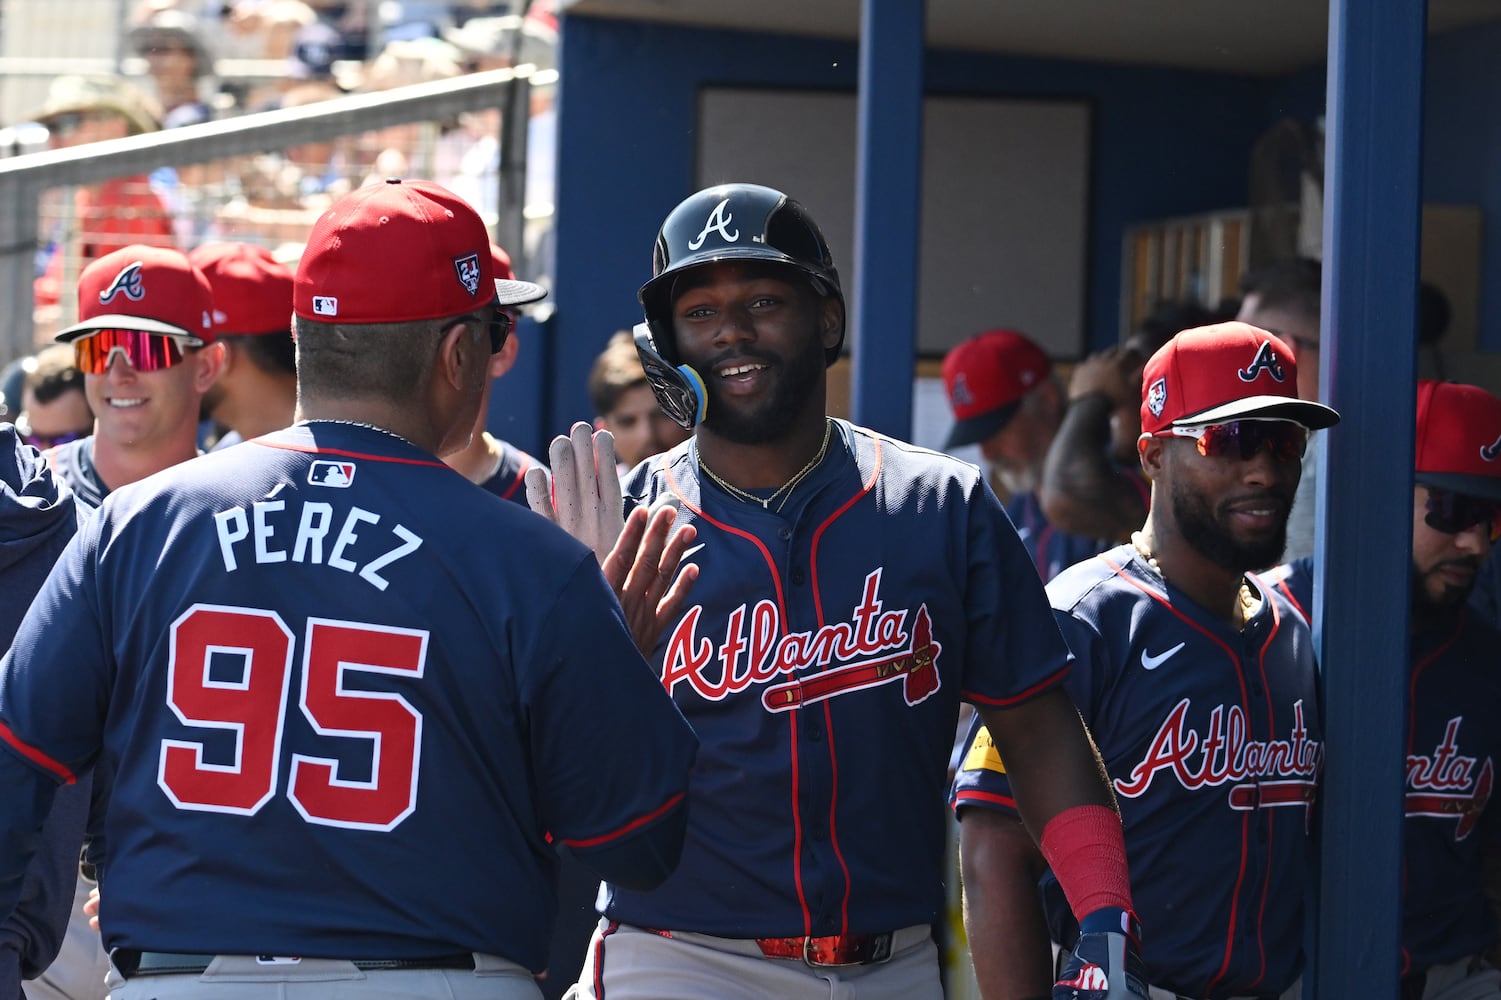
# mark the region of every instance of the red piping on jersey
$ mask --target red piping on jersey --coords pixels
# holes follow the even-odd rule
[[[1414,665],[1410,681],[1409,696],[1409,714],[1407,727],[1406,756],[1410,757],[1413,753],[1416,723],[1417,693],[1418,682],[1424,671],[1439,659],[1458,639],[1462,631],[1466,616],[1465,609],[1461,608],[1456,620],[1454,630],[1441,644]],[[1400,974],[1405,975],[1411,970],[1411,956],[1404,941],[1401,947],[1401,963]],[[1402,895],[1404,899],[1407,877],[1407,865],[1404,857],[1402,879]],[[1404,760],[1404,772],[1407,764]],[[1407,779],[1404,774],[1404,786]]]
[[[729,525],[710,516],[699,506],[693,504],[684,493],[674,477],[669,474],[665,477],[669,487],[689,511],[720,530],[748,541],[761,553],[773,581],[782,636],[787,636],[789,624],[783,584],[775,561],[764,543],[750,532]],[[792,773],[792,810],[794,830],[794,882],[804,919],[805,935],[811,935],[812,919],[802,884],[801,861],[803,832],[797,802],[800,777],[798,765],[797,736],[799,709],[794,708],[786,712],[790,734]]]
[[[597,1000],[605,1000],[605,994],[603,970],[605,939],[615,933],[619,927],[618,921],[609,921],[601,931],[597,940],[594,944],[593,979],[594,994]]]
[[[1311,627],[1312,622],[1311,615],[1308,610],[1304,608],[1294,595],[1288,586],[1285,578],[1275,583],[1275,589],[1280,590],[1283,595],[1287,598],[1294,608]]]
[[[660,807],[638,818],[615,830],[600,836],[578,840],[565,839],[563,843],[572,848],[589,848],[618,838],[655,820],[676,806],[684,799],[685,793],[680,792],[672,797]]]
[[[829,812],[830,841],[844,877],[845,889],[841,904],[841,922],[840,933],[844,934],[849,932],[848,917],[849,902],[852,889],[852,880],[838,840],[836,825],[836,819],[838,796],[838,767],[832,728],[831,699],[823,701],[825,718],[826,739],[828,744],[831,768],[831,790]]]
[[[872,471],[860,490],[827,516],[813,532],[810,550],[810,583],[814,597],[816,621],[820,629],[826,624],[819,585],[818,552],[824,532],[841,516],[870,492],[878,480],[883,463],[883,452],[880,438],[873,438],[874,460]],[[824,701],[826,738],[829,749],[831,769],[831,791],[829,811],[829,826],[830,842],[842,872],[845,884],[841,905],[841,934],[848,932],[848,910],[852,887],[852,880],[838,840],[836,818],[838,795],[838,764],[834,744],[830,701]],[[804,896],[799,874],[798,884],[799,898]],[[805,922],[811,917],[805,906]],[[798,811],[794,796],[794,814]]]
[[[959,790],[955,796],[955,802],[953,808],[956,814],[960,805],[970,802],[982,802],[1001,805],[1013,811],[1018,811],[1014,798],[996,793],[975,789]]]
[[[1062,681],[1071,668],[1067,664],[1052,675],[1016,695],[1000,699],[991,698],[967,691],[961,691],[961,698],[972,703],[995,707],[1006,707],[1025,701]]]
[[[1239,657],[1225,642],[1174,607],[1164,594],[1146,586],[1125,572],[1123,566],[1118,565],[1102,554],[1098,558],[1110,566],[1117,576],[1155,600],[1181,621],[1215,643],[1226,653],[1235,669],[1241,692],[1241,705],[1249,718],[1249,699],[1242,665]],[[1248,859],[1249,812],[1242,820],[1242,835],[1240,864],[1232,896],[1224,955],[1221,967],[1203,990],[1207,994],[1223,979],[1229,970],[1236,928],[1239,901],[1245,878]]]
[[[310,454],[324,454],[382,462],[443,468],[450,468],[445,463],[435,460],[384,456],[346,450],[313,446],[306,446],[293,443],[268,441],[263,438],[258,438],[248,442],[272,448]]]
[[[6,724],[0,721],[0,739],[11,746],[21,756],[49,772],[64,783],[71,785],[76,783],[76,775],[66,766],[21,740]]]
[[[500,497],[509,500],[521,485],[523,483],[525,474],[531,465],[524,454],[519,460],[520,464],[515,477],[511,485]]]
[[[1258,666],[1269,718],[1268,739],[1276,739],[1275,708],[1265,666],[1265,656],[1280,628],[1281,622],[1279,609],[1267,593],[1267,587],[1259,577],[1253,577],[1272,615],[1272,627],[1258,654]],[[1259,965],[1255,978],[1245,985],[1249,987],[1259,985],[1266,975],[1266,955],[1264,941],[1265,912],[1270,892],[1271,867],[1269,863],[1264,874],[1261,899],[1257,919],[1257,942]],[[1271,811],[1265,816],[1268,826],[1266,850],[1269,859],[1272,855],[1277,819],[1275,811]]]
[[[784,637],[787,629],[787,612],[782,582],[775,562],[766,546],[752,534],[742,529],[731,526],[710,516],[700,507],[690,502],[672,476],[668,475],[666,479],[673,492],[691,512],[715,527],[721,530],[749,541],[761,553],[771,575],[774,584],[779,615]]]

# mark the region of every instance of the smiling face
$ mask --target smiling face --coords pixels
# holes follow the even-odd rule
[[[709,400],[703,429],[738,444],[758,444],[781,440],[805,421],[824,418],[826,351],[838,342],[842,322],[841,307],[835,299],[820,297],[798,271],[770,262],[724,261],[696,267],[674,287],[673,324],[678,356],[703,376]]]
[[[120,352],[115,354],[105,375],[85,375],[85,392],[96,419],[96,445],[126,449],[145,449],[173,444],[183,436],[185,427],[196,429],[202,395],[210,388],[217,373],[217,348],[187,348],[181,362],[168,368],[146,372],[136,370]]]
[[[1300,459],[1277,460],[1265,447],[1248,460],[1230,456],[1201,456],[1193,439],[1174,438],[1159,441],[1164,450],[1163,466],[1170,499],[1171,516],[1186,543],[1214,565],[1234,573],[1266,568],[1279,562],[1286,545],[1286,524],[1301,473]]]

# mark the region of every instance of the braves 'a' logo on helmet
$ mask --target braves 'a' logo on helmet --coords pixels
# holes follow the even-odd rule
[[[1481,446],[1480,450],[1480,454],[1483,460],[1489,462],[1495,461],[1501,457],[1501,435],[1497,439],[1490,444]]]
[[[1167,401],[1167,390],[1165,378],[1158,378],[1149,386],[1147,394],[1147,406],[1153,416],[1160,417],[1164,411]]]
[[[688,250],[697,250],[702,247],[709,233],[717,231],[725,242],[732,243],[737,241],[739,236],[738,228],[732,234],[728,228],[733,220],[733,214],[725,211],[730,199],[726,198],[718,203],[708,217],[703,228],[696,237],[688,243]]]
[[[471,296],[476,295],[480,282],[480,267],[478,253],[471,253],[452,260],[458,280]]]
[[[1254,382],[1264,370],[1279,382],[1285,381],[1285,370],[1270,340],[1262,342],[1252,361],[1246,368],[1237,370],[1237,374],[1242,381]]]
[[[117,294],[124,294],[129,300],[140,301],[145,297],[144,282],[142,272],[143,262],[135,261],[122,268],[108,286],[99,293],[99,300],[101,304],[110,302]]]

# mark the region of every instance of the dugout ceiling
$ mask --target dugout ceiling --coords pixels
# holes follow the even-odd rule
[[[927,41],[934,48],[1058,57],[1090,62],[1140,64],[1258,75],[1279,76],[1323,62],[1327,48],[1328,7],[1316,0],[1141,0],[927,0]],[[684,25],[852,39],[858,36],[861,0],[555,0],[560,12]],[[1501,6],[1494,0],[1429,0],[1429,31],[1442,32],[1501,18]]]

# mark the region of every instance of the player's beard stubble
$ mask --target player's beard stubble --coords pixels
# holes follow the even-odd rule
[[[698,370],[709,373],[705,379],[707,405],[703,426],[723,438],[736,444],[753,445],[775,442],[786,437],[796,424],[824,374],[826,366],[824,349],[818,338],[810,335],[803,349],[794,355],[784,357],[742,349],[736,351],[736,359],[760,361],[771,366],[778,376],[768,397],[754,403],[738,400],[729,403],[719,391],[718,378],[713,372],[718,359]]]
[[[1237,537],[1227,525],[1229,504],[1245,499],[1240,497],[1220,501],[1213,509],[1203,493],[1196,492],[1177,479],[1172,483],[1171,500],[1175,521],[1185,540],[1218,567],[1238,573],[1269,568],[1279,563],[1286,546],[1286,524],[1293,500],[1291,494],[1278,498],[1282,511],[1274,532],[1266,537],[1243,540]]]

